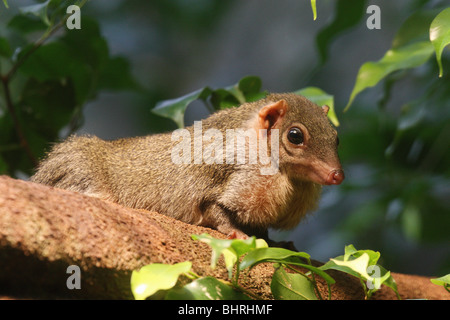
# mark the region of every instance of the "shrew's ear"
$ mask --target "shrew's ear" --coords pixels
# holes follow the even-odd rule
[[[330,106],[325,105],[321,107],[323,108],[322,109],[326,115],[327,115],[330,108],[328,107]]]
[[[269,130],[273,128],[278,125],[285,114],[286,114],[288,107],[287,103],[284,99],[267,105],[261,108],[259,112],[259,129],[265,129]]]

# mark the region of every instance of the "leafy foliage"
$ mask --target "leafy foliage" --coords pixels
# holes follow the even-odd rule
[[[159,264],[156,263],[142,267],[139,271],[132,272],[131,283],[132,291],[136,299],[140,300],[155,294],[158,290],[166,290],[172,288],[177,282],[180,275],[189,271],[192,265],[190,262],[184,262],[173,265]]]
[[[220,255],[224,256],[225,265],[229,273],[229,277],[234,280],[230,283],[210,277],[200,277],[189,271],[191,267],[190,261],[173,265],[151,264],[142,268],[138,271],[133,271],[131,279],[131,285],[133,293],[136,299],[150,298],[155,299],[199,299],[204,300],[227,299],[258,299],[257,295],[241,287],[239,282],[240,271],[251,268],[262,263],[273,263],[275,269],[270,286],[274,299],[287,300],[312,300],[323,299],[318,290],[315,276],[321,276],[329,286],[329,300],[331,296],[330,284],[336,283],[334,279],[326,273],[326,270],[333,269],[350,274],[360,279],[367,299],[383,284],[391,288],[399,297],[394,279],[390,276],[390,272],[377,264],[380,254],[370,250],[356,250],[352,244],[345,248],[345,255],[332,259],[320,268],[312,266],[309,254],[302,252],[297,252],[281,248],[268,247],[264,240],[253,237],[245,240],[240,239],[226,240],[214,238],[207,234],[191,236],[195,240],[199,240],[208,244],[212,249],[212,255],[211,268],[215,267]],[[186,284],[177,283],[177,279],[182,273],[193,281]],[[296,267],[305,268],[308,272],[304,273]]]
[[[436,57],[439,67],[440,72],[438,73],[441,78],[443,74],[443,68],[441,59],[443,50],[450,42],[450,8],[447,8],[438,14],[432,22],[430,26],[430,39],[434,47],[436,53]]]
[[[127,61],[123,58],[110,56],[107,44],[101,33],[97,22],[82,15],[82,30],[69,30],[65,28],[66,7],[74,1],[63,1],[49,0],[44,2],[20,8],[19,12],[8,22],[9,37],[0,37],[0,69],[3,88],[3,104],[8,112],[0,112],[0,172],[12,175],[22,172],[29,174],[32,168],[42,156],[49,143],[61,139],[60,132],[65,128],[68,134],[73,133],[82,123],[82,107],[90,100],[94,99],[101,90],[135,90],[139,87],[131,75]],[[76,4],[82,7],[86,1],[77,1]],[[36,33],[41,35],[37,38],[33,37]]]
[[[447,275],[437,278],[429,280],[433,283],[437,285],[443,286],[450,294],[450,274],[447,274]]]
[[[267,91],[261,91],[262,83],[261,79],[256,76],[248,76],[241,79],[238,83],[225,88],[213,89],[207,87],[178,98],[159,102],[152,111],[161,116],[174,120],[180,128],[184,127],[184,114],[189,104],[198,99],[202,100],[210,111],[213,112],[223,109],[234,107],[246,102],[251,102],[263,98],[267,95]],[[329,120],[337,127],[339,124],[334,108],[334,97],[320,89],[315,87],[308,87],[293,92],[304,96],[319,105],[327,105],[331,108],[328,113]]]
[[[329,47],[335,37],[341,33],[356,25],[360,21],[364,14],[366,1],[354,1],[352,2],[344,0],[337,0],[335,3],[335,16],[332,22],[324,28],[317,34],[316,41],[318,51],[320,58],[320,65],[324,64],[328,58]]]
[[[244,254],[254,249],[259,248],[267,247],[267,243],[262,239],[256,239],[252,237],[246,240],[232,239],[234,240],[219,240],[214,238],[207,234],[203,234],[201,235],[194,235],[191,237],[195,240],[199,240],[206,243],[211,246],[212,250],[213,250],[211,260],[211,268],[215,268],[218,258],[223,254],[225,260],[225,264],[227,269],[229,273],[229,277],[231,278],[234,265],[236,264],[239,266],[240,262],[239,258]]]
[[[412,252],[407,253],[401,249],[403,245],[416,248],[425,243],[438,247],[449,240],[448,226],[450,222],[448,200],[448,180],[450,157],[448,139],[443,138],[448,135],[449,104],[450,98],[448,89],[449,77],[448,72],[440,72],[449,64],[448,56],[442,55],[440,64],[438,51],[430,38],[433,25],[439,23],[442,36],[448,28],[441,19],[448,9],[439,4],[435,6],[425,5],[425,1],[405,20],[393,38],[391,47],[379,61],[364,63],[360,68],[351,94],[348,100],[345,118],[345,123],[340,132],[341,147],[339,152],[343,163],[349,173],[347,181],[336,193],[338,208],[334,207],[330,216],[341,215],[338,226],[331,231],[335,236],[351,238],[355,242],[370,246],[377,245],[382,247],[385,259],[397,270],[409,270],[399,257],[413,256]],[[357,97],[372,86],[378,86],[373,92],[379,92],[378,98],[365,101]],[[414,88],[414,92],[402,97],[401,88],[406,86]],[[393,231],[396,235],[397,247],[389,246]],[[441,257],[441,270],[448,270],[448,261]],[[352,178],[353,168],[358,171],[362,178]],[[433,56],[436,51],[437,64]]]
[[[317,15],[316,0],[311,0],[311,5],[313,13],[313,20],[316,20],[317,19]]]
[[[292,273],[288,273],[284,268],[280,266],[275,271],[272,279],[271,286],[271,290],[273,295],[275,299],[280,300],[317,300],[314,289],[313,283],[306,277],[300,274]]]
[[[327,115],[331,122],[337,127],[339,126],[339,121],[336,114],[335,110],[334,101],[334,96],[327,93],[321,89],[316,87],[307,87],[294,92],[295,93],[306,97],[313,102],[320,106],[326,105],[330,107]]]
[[[380,288],[383,283],[385,285],[394,290],[400,300],[400,297],[398,293],[396,284],[389,271],[388,271],[381,266],[377,264],[381,253],[370,250],[356,250],[353,245],[345,246],[345,255],[332,259],[320,268],[322,270],[332,269],[345,272],[359,278],[363,282],[367,282],[363,287],[367,298],[370,299],[373,293]],[[368,272],[371,272],[370,276]]]
[[[195,280],[181,288],[170,290],[165,298],[168,300],[192,300],[190,299],[199,300],[250,300],[250,298],[241,292],[235,290],[230,286],[223,282],[213,277],[204,277]]]
[[[394,39],[392,48],[388,50],[382,59],[376,62],[368,62],[362,65],[357,76],[356,82],[345,110],[349,108],[356,96],[362,91],[367,88],[375,86],[378,82],[394,71],[405,69],[418,67],[428,61],[434,51],[435,52],[440,70],[439,76],[442,77],[443,72],[442,67],[441,56],[443,48],[450,43],[450,26],[449,22],[450,14],[450,8],[447,8],[437,15],[431,23],[423,23],[436,11],[422,11],[408,19],[396,35]],[[429,40],[421,40],[429,33]]]
[[[184,114],[189,104],[194,101],[199,99],[203,101],[207,107],[211,112],[239,105],[246,102],[255,101],[265,97],[267,92],[261,90],[261,80],[257,77],[249,76],[243,78],[236,84],[225,88],[221,88],[213,90],[207,87],[196,91],[179,98],[159,102],[152,111],[159,115],[173,120],[180,128],[184,127]]]

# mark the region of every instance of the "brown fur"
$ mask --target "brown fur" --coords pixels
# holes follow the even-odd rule
[[[215,113],[201,123],[204,131],[211,128],[219,129],[225,139],[227,129],[267,127],[280,129],[280,154],[279,171],[273,175],[261,175],[260,164],[194,164],[173,164],[170,151],[179,142],[171,140],[171,133],[107,141],[91,136],[72,136],[60,144],[56,144],[30,180],[86,194],[119,203],[125,206],[156,211],[188,223],[213,227],[226,234],[264,234],[269,227],[287,229],[295,227],[306,213],[315,209],[320,195],[323,172],[332,168],[341,168],[336,150],[336,133],[321,109],[303,97],[292,94],[273,94],[262,100]],[[300,123],[306,127],[310,137],[308,148],[292,150],[284,135],[292,123]],[[283,100],[285,104],[275,105],[281,111],[262,116],[260,112],[261,108]],[[321,175],[320,179],[311,173],[317,167]],[[189,127],[192,147],[194,127]],[[203,151],[208,144],[203,141]]]

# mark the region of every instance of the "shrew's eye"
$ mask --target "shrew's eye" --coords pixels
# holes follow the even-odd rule
[[[303,143],[304,141],[304,136],[302,132],[299,128],[295,127],[294,127],[290,129],[287,136],[289,141],[294,144],[297,145],[299,145]]]

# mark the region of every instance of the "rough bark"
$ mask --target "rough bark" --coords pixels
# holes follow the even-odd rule
[[[132,299],[130,287],[130,272],[152,262],[171,264],[188,260],[192,262],[194,271],[200,275],[210,275],[227,280],[227,273],[221,262],[215,270],[210,269],[210,249],[206,244],[191,239],[191,235],[206,232],[215,237],[224,238],[223,234],[211,229],[190,225],[153,212],[132,209],[79,194],[0,175],[0,297],[27,298],[41,299],[45,298]],[[449,295],[444,289],[431,283],[427,277],[398,274],[394,274],[402,298],[448,299]],[[267,264],[255,267],[243,280],[242,285],[265,299],[271,299],[270,288],[273,267]],[[332,299],[363,299],[364,295],[358,280],[341,272],[331,272],[337,283],[332,286]],[[65,283],[69,276],[66,272],[68,265],[78,265],[81,269],[81,290],[69,290]],[[375,294],[374,299],[396,299],[391,289],[383,288]],[[323,296],[327,296],[327,287],[322,283],[318,283]]]

